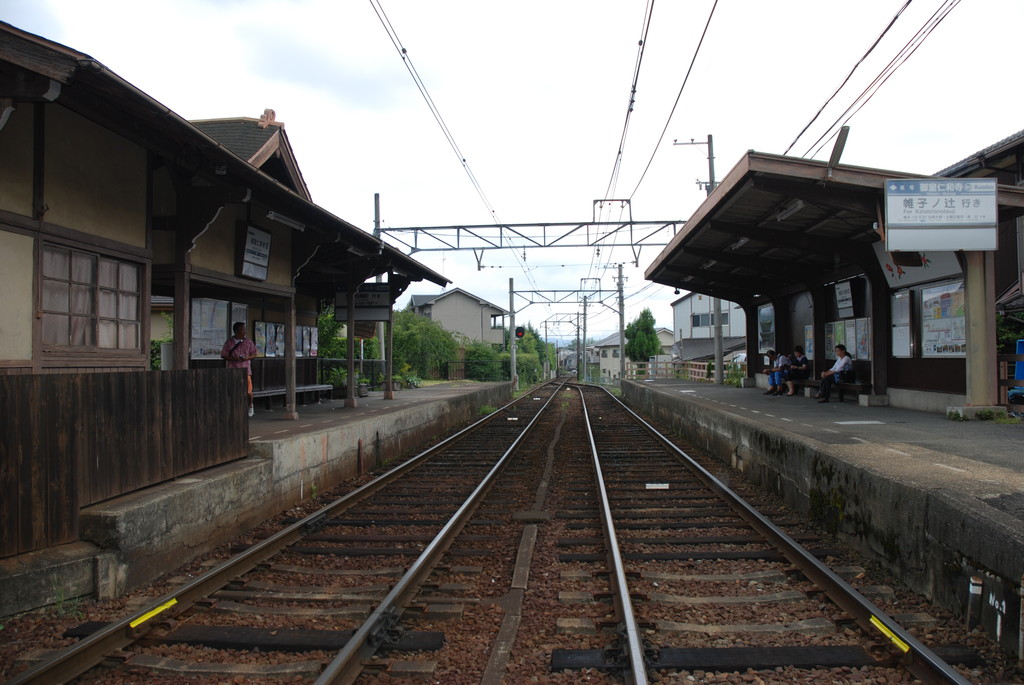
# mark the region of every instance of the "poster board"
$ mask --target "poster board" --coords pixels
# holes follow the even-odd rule
[[[922,357],[965,357],[967,348],[965,306],[965,294],[963,281],[956,281],[921,289],[921,327],[920,336]]]

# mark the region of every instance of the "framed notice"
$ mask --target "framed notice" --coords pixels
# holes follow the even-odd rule
[[[254,325],[254,334],[253,339],[256,345],[258,356],[262,357],[266,356],[266,323],[258,320]]]
[[[814,360],[814,326],[809,324],[804,326],[804,346],[805,354],[809,360]]]
[[[921,326],[920,337],[921,353],[923,357],[965,357],[967,344],[966,337],[965,296],[963,281],[958,281],[921,289]]]
[[[832,352],[836,343],[834,329],[834,322],[827,322],[825,325],[825,350],[823,353],[828,357]]]
[[[893,357],[907,358],[912,357],[912,326],[911,309],[912,299],[910,290],[893,293],[891,302],[892,318],[891,326],[892,338],[892,348],[891,353]]]
[[[870,359],[871,339],[871,334],[870,319],[866,318],[861,318],[855,320],[855,330],[856,348],[854,353],[858,359],[866,360]]]
[[[775,324],[774,309],[773,305],[764,305],[758,308],[758,338],[759,352],[765,352],[769,349],[774,349],[775,345]]]
[[[835,346],[842,344],[847,346],[848,349],[846,335],[847,329],[843,321],[833,322],[833,344],[829,347],[830,353],[833,352]]]
[[[857,346],[857,341],[856,320],[850,319],[841,323],[845,328],[845,344],[847,348],[847,352],[852,355],[856,354]]]
[[[241,258],[240,275],[247,278],[263,281],[267,280],[271,240],[271,233],[252,226],[248,226],[245,234]]]

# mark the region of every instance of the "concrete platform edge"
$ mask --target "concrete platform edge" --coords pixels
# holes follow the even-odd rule
[[[629,382],[623,383],[623,401],[636,411],[666,425],[782,498],[792,508],[807,514],[865,556],[881,564],[914,590],[959,615],[966,616],[971,576],[984,581],[979,623],[1010,653],[1021,655],[1021,585],[1024,572],[1024,533],[1020,521],[985,503],[986,492],[972,491],[970,483],[955,492],[941,486],[938,479],[901,464],[899,456],[889,454],[879,445],[833,445],[785,431],[783,427],[768,425],[642,384]],[[999,485],[990,485],[992,497],[1001,493]],[[1003,487],[1010,493],[1012,484]]]

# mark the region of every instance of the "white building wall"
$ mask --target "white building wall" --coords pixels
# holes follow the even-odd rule
[[[713,309],[713,299],[709,296],[695,293],[691,294],[673,303],[673,335],[675,340],[679,340],[714,337],[714,327],[710,325],[695,327],[692,324],[694,314],[711,314]],[[722,327],[722,336],[727,337],[742,336],[746,334],[745,312],[739,305],[722,299],[720,305],[721,312],[728,315],[728,323]]]

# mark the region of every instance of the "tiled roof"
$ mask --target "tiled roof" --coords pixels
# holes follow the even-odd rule
[[[673,352],[679,351],[678,361],[690,361],[714,358],[715,339],[711,338],[694,338],[678,341],[673,347]],[[744,336],[733,336],[731,337],[723,337],[723,354],[728,354],[743,349],[747,343]]]
[[[936,172],[935,176],[956,176],[966,171],[978,161],[990,156],[994,153],[1014,144],[1024,144],[1024,129],[995,143],[973,154],[946,168]]]
[[[271,124],[263,128],[259,127],[259,121],[251,118],[240,118],[236,119],[212,120],[192,122],[194,126],[224,145],[232,152],[243,159],[251,161],[253,157],[281,127],[280,124]]]
[[[455,293],[460,293],[472,299],[476,300],[483,306],[485,305],[497,310],[503,314],[509,313],[500,307],[460,288],[452,288],[436,295],[411,295],[411,304],[414,308],[419,307]]]

